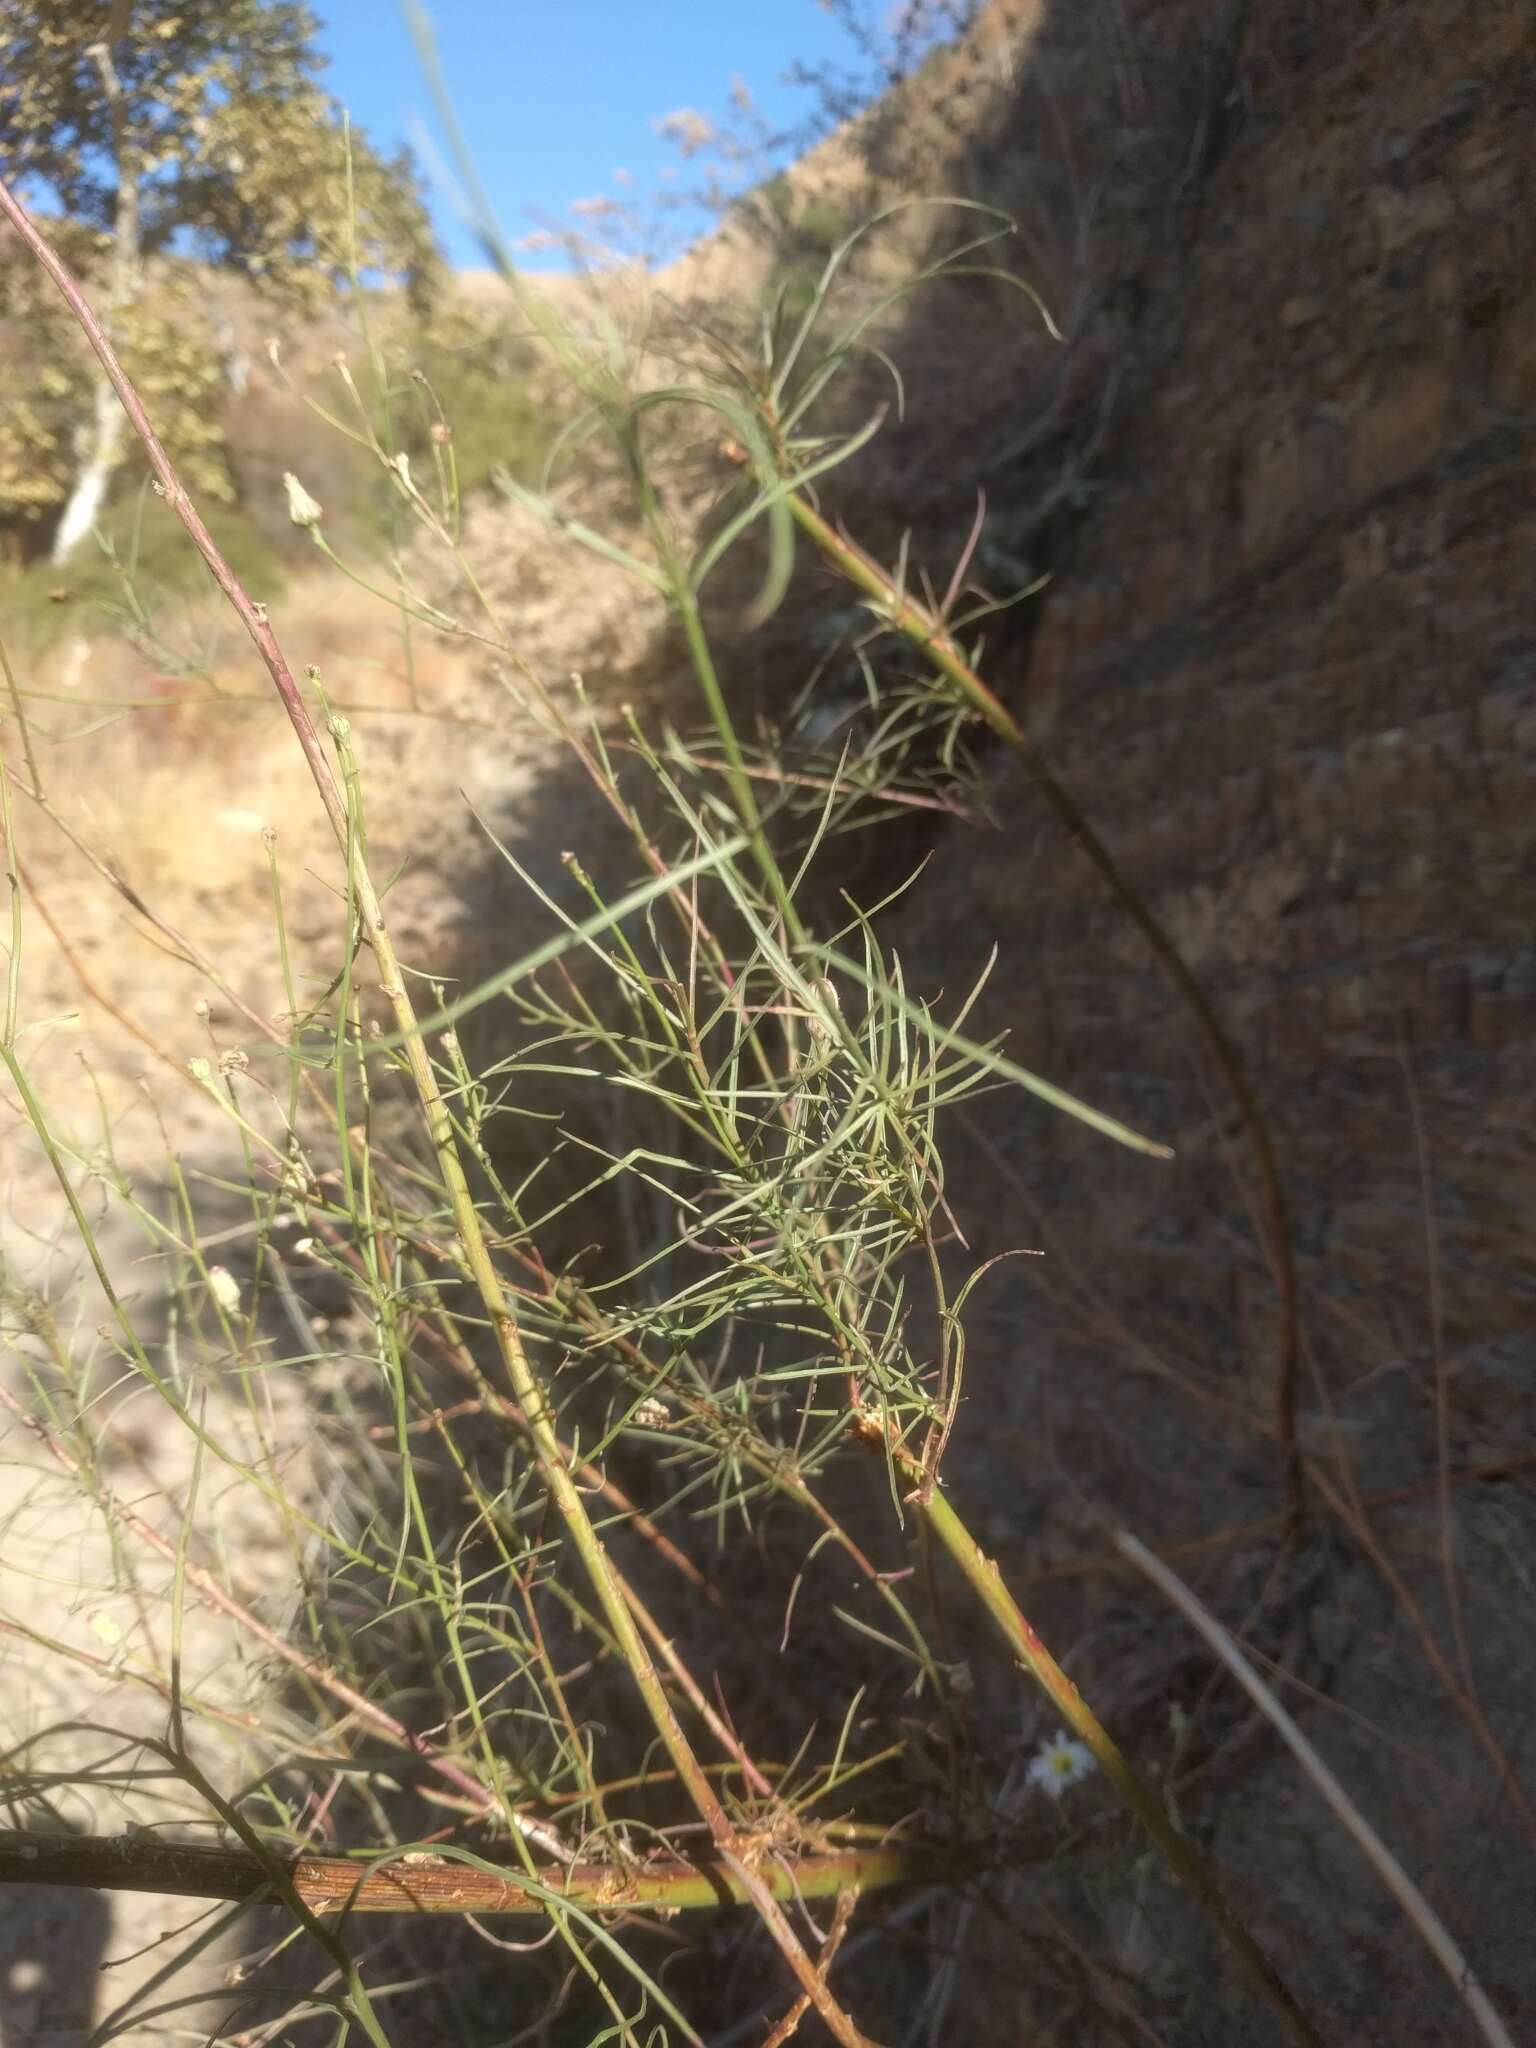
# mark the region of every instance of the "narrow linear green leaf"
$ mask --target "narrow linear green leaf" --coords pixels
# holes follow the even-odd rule
[[[889,1004],[933,1039],[983,1066],[987,1070],[1022,1087],[1045,1102],[1121,1144],[1155,1158],[1170,1159],[1176,1155],[1171,1147],[1148,1137],[1100,1111],[1001,1054],[939,1023],[924,1007],[897,991],[891,982],[879,982],[847,956],[829,947],[812,942],[807,949],[826,965],[856,981],[881,1002]]]

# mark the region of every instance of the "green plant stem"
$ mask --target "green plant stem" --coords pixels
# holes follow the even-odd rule
[[[883,568],[835,528],[796,490],[787,499],[797,525],[836,568],[878,605],[881,618],[917,645],[967,704],[1022,761],[1034,783],[1142,935],[1197,1022],[1238,1109],[1259,1178],[1271,1258],[1280,1299],[1280,1329],[1274,1381],[1275,1430],[1282,1450],[1286,1488],[1293,1518],[1301,1506],[1303,1473],[1296,1433],[1296,1393],[1299,1353],[1298,1283],[1286,1201],[1272,1138],[1238,1051],[1173,940],[1144,897],[1128,879],[1066,785],[1050,769],[1034,741],[969,664],[940,618],[897,586]]]
[[[1186,1887],[1205,1908],[1232,1952],[1304,2048],[1322,2048],[1321,2039],[1255,1940],[1226,1899],[1209,1864],[1178,1829],[1165,1803],[1136,1771],[1023,1614],[1004,1583],[997,1563],[986,1556],[939,1487],[927,1485],[922,1464],[908,1453],[894,1451],[898,1469],[915,1487],[914,1497],[931,1530],[946,1549],[1020,1661],[1091,1755],[1118,1795]]]
[[[697,678],[726,758],[726,776],[742,825],[750,833],[754,855],[792,944],[804,943],[803,927],[785,883],[782,870],[769,845],[758,807],[695,598],[678,584],[675,591],[675,605]]]
[[[60,291],[111,381],[143,446],[163,491],[260,653],[292,724],[348,866],[363,935],[374,955],[382,992],[389,1003],[461,1244],[463,1261],[485,1308],[510,1385],[527,1418],[544,1481],[591,1583],[652,1721],[727,1870],[734,1873],[820,2017],[845,2048],[865,2048],[865,2038],[835,2000],[763,1877],[742,1860],[737,1833],[682,1729],[559,1445],[545,1388],[525,1351],[511,1306],[496,1270],[458,1149],[453,1128],[365,858],[351,826],[342,789],[297,683],[263,609],[255,605],[220,553],[153,429],[141,400],[77,282],[4,182],[0,180],[0,208]]]
[[[755,860],[792,946],[803,945],[805,934],[778,861],[769,842],[693,588],[678,556],[644,466],[634,425],[619,436],[626,449],[638,505],[657,556],[662,584],[678,618],[694,672],[725,757],[725,774],[742,826],[749,834]]]

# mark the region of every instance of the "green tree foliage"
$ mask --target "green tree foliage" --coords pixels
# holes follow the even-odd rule
[[[277,0],[0,0],[0,169],[46,207],[60,207],[75,256],[136,375],[158,385],[158,418],[198,488],[229,494],[217,416],[218,352],[185,270],[188,257],[236,270],[296,312],[315,311],[345,273],[404,284],[417,304],[429,298],[439,262],[409,160],[382,157],[346,126],[341,110],[321,84],[316,20],[305,6]],[[0,266],[5,328],[27,330],[40,372],[25,394],[0,401],[0,518],[40,521],[94,472],[98,483],[115,469],[122,440],[100,398],[95,375],[17,263]]]
[[[0,249],[0,347],[9,373],[0,382],[0,516],[13,526],[18,521],[36,522],[62,503],[75,462],[71,446],[73,430],[89,406],[91,382],[88,361],[79,347],[75,327],[56,291],[18,244]],[[82,268],[91,259],[93,237],[79,232],[60,234],[61,252],[72,265]]]
[[[0,250],[0,348],[10,373],[0,384],[0,520],[14,529],[40,526],[57,514],[79,469],[78,434],[91,409],[93,364],[58,293],[23,251]],[[225,454],[222,365],[194,275],[184,263],[165,261],[150,267],[143,293],[124,307],[114,325],[116,343],[134,380],[166,421],[163,438],[191,489],[225,503],[235,495]],[[61,237],[70,266],[88,275],[101,269],[107,256],[106,237],[79,230]]]
[[[137,184],[140,244],[146,258],[175,247],[245,271],[265,286],[311,298],[351,262],[354,247],[359,267],[425,284],[437,260],[427,219],[407,158],[381,159],[359,135],[350,137],[351,179],[341,110],[319,82],[323,61],[313,44],[319,25],[305,6],[274,0],[0,0],[0,158],[10,179],[46,181],[71,219],[115,234],[126,180]],[[103,85],[100,51],[109,56],[121,90],[116,99]]]

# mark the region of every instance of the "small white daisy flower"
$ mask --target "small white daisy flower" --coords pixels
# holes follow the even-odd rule
[[[1053,1799],[1060,1799],[1064,1791],[1084,1778],[1094,1767],[1090,1752],[1083,1744],[1059,1734],[1043,1743],[1028,1767],[1028,1781]]]

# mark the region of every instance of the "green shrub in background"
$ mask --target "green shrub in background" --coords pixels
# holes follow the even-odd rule
[[[72,634],[121,634],[134,639],[153,636],[153,622],[162,608],[211,595],[215,587],[205,565],[189,549],[176,514],[145,484],[110,505],[94,538],[60,568],[43,559],[0,576],[0,599],[12,643],[37,652]],[[292,556],[277,548],[259,524],[238,506],[210,504],[203,513],[210,531],[247,586],[269,603],[281,595],[292,569]]]
[[[11,249],[0,250],[0,285],[4,306],[3,335],[10,372],[0,393],[0,535],[8,535],[12,563],[41,551],[79,470],[79,438],[89,414],[93,377],[90,355],[74,325]],[[202,499],[228,505],[235,494],[224,452],[225,374],[193,264],[159,262],[150,271],[143,293],[122,309],[114,331],[123,360],[157,410],[166,446]],[[63,247],[89,272],[102,260],[103,246],[99,237],[79,230],[63,236]],[[132,477],[145,474],[135,462]]]
[[[385,351],[390,377],[386,395],[374,408],[375,431],[409,457],[414,470],[428,476],[450,456],[458,494],[464,498],[485,489],[501,471],[525,482],[537,475],[552,438],[546,402],[541,404],[533,385],[539,354],[513,304],[490,312],[450,296],[423,322],[407,322]]]
[[[812,306],[828,261],[856,224],[857,219],[814,190],[800,190],[789,176],[780,172],[741,200],[736,215],[767,241],[774,257],[764,296],[766,304],[786,326],[801,321]]]

